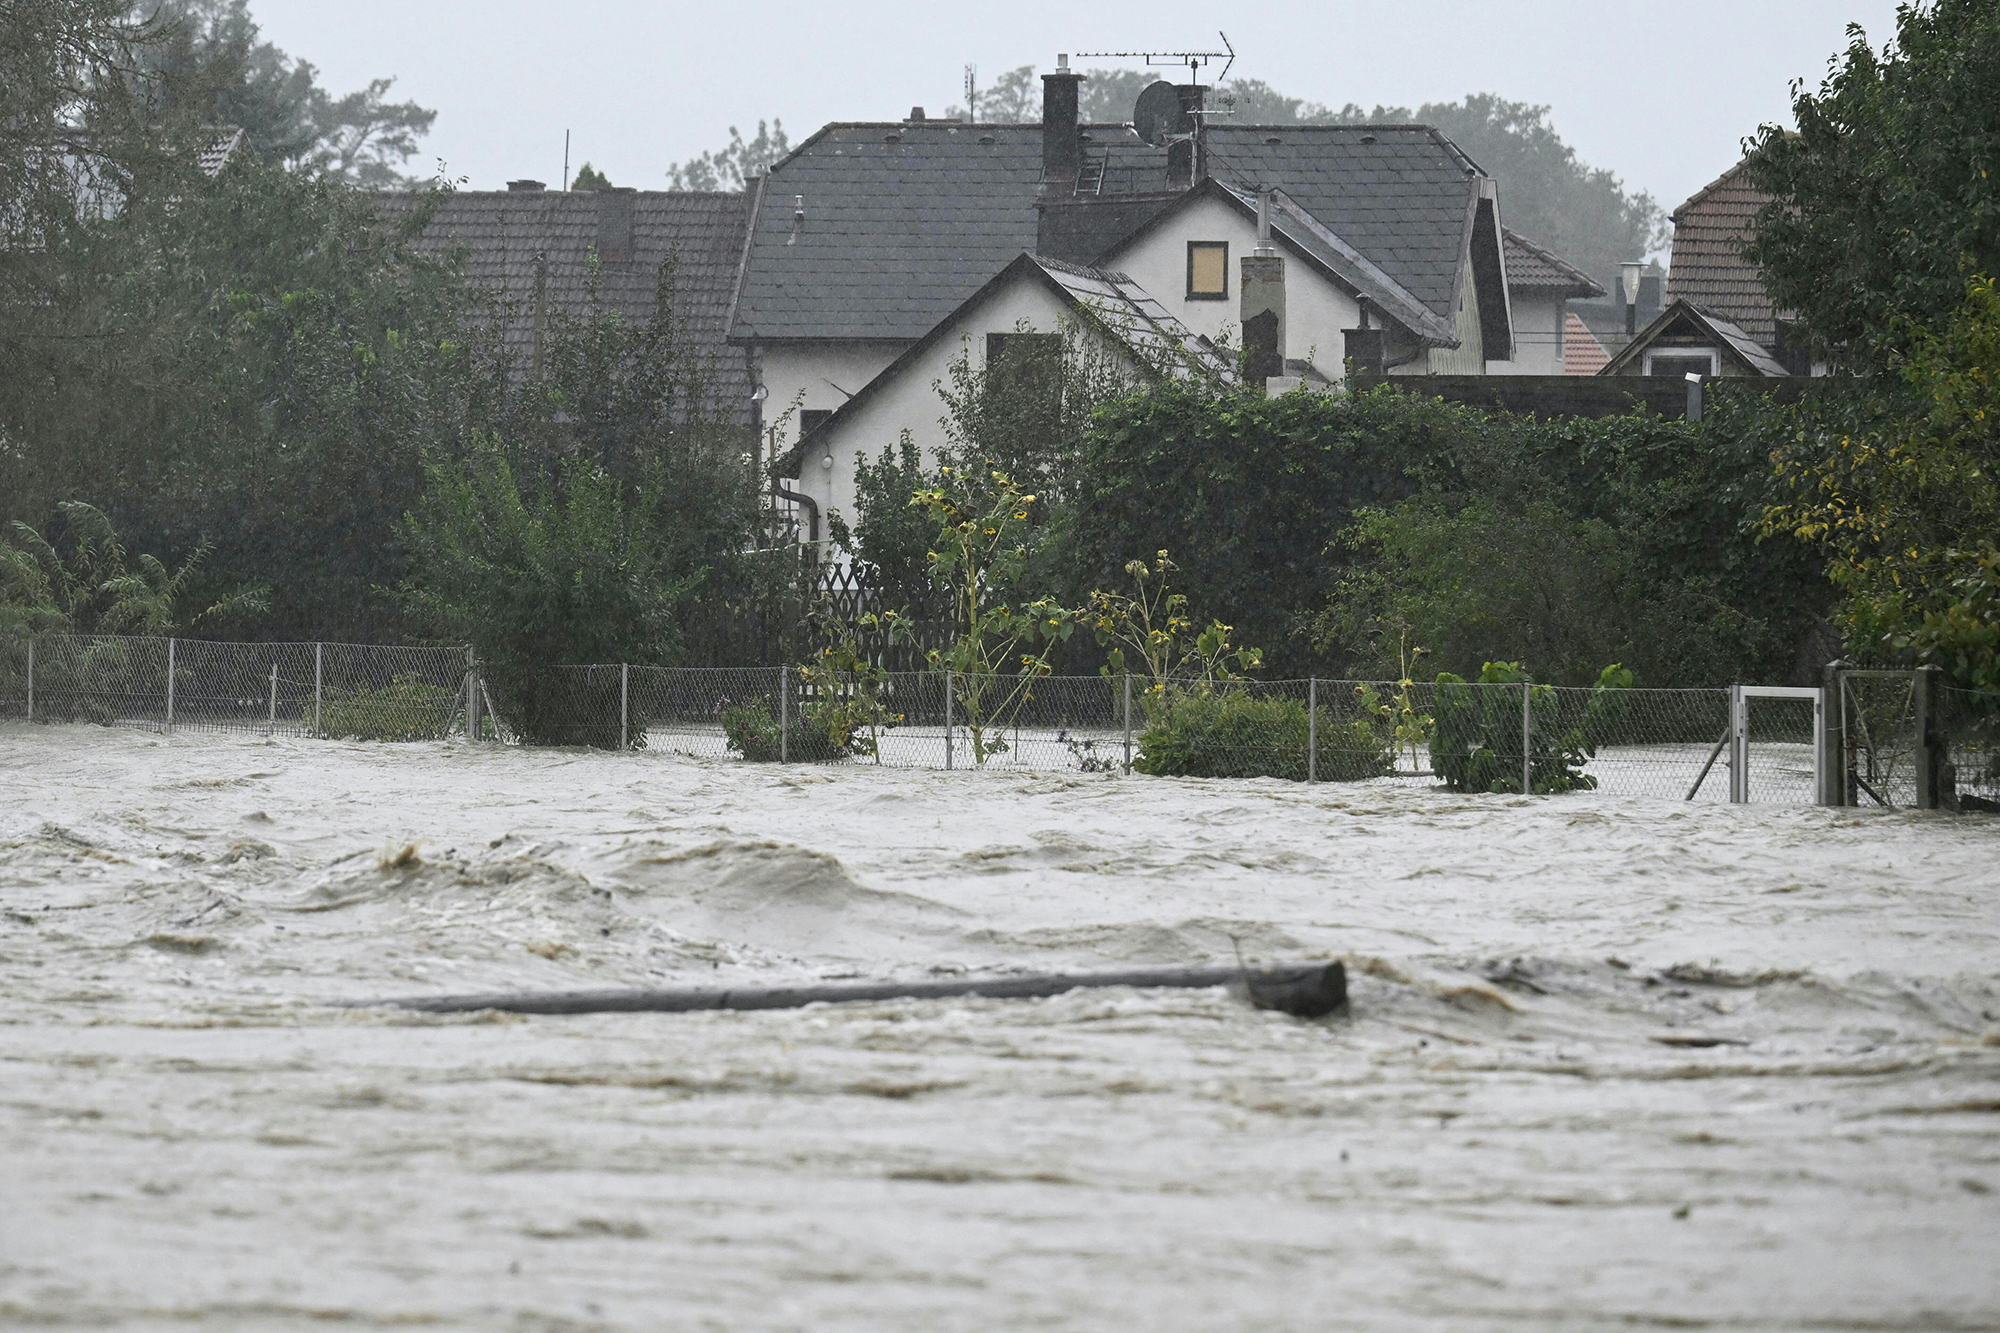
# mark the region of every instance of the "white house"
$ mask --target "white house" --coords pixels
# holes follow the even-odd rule
[[[943,407],[917,363],[947,343],[971,345],[1056,309],[1014,310],[1009,301],[1040,302],[1015,262],[1036,254],[1046,275],[1068,266],[1097,274],[1198,341],[1244,347],[1243,260],[1259,247],[1260,212],[1272,253],[1255,307],[1276,322],[1270,374],[1338,384],[1349,362],[1389,375],[1480,374],[1517,357],[1505,243],[1495,182],[1439,132],[1421,125],[1248,127],[1205,120],[1197,87],[1177,89],[1187,112],[1179,126],[1079,125],[1076,115],[1079,76],[1064,69],[1046,77],[1041,125],[978,125],[911,117],[907,122],[829,125],[776,165],[756,186],[727,334],[762,397],[775,482],[825,509],[851,507],[854,443],[865,436],[870,457],[907,427],[920,441],[936,435]],[[816,435],[866,393],[870,411],[846,413],[834,434]],[[1000,273],[1013,271],[1008,299],[989,289]],[[870,392],[884,374],[896,385]]]
[[[777,464],[824,533],[824,519],[833,512],[855,522],[855,465],[897,445],[906,431],[927,458],[935,459],[947,442],[937,384],[948,379],[953,362],[963,357],[974,370],[984,370],[1000,339],[1025,333],[1073,334],[1133,379],[1192,373],[1224,377],[1234,374],[1232,360],[1189,329],[1125,275],[1023,253],[827,417],[817,421]]]

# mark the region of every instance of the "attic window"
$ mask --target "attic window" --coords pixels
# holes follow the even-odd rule
[[[983,134],[978,137],[978,142],[983,145],[991,145],[997,143],[997,138],[989,134]]]
[[[1190,241],[1187,245],[1187,300],[1226,300],[1228,296],[1228,242]]]
[[[1371,133],[1360,136],[1359,142],[1365,145],[1374,144],[1378,142],[1378,136]]]
[[[1281,136],[1275,135],[1269,135],[1264,138],[1263,142],[1268,145],[1277,145],[1283,142]]]

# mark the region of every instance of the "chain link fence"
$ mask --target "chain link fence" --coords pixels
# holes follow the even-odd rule
[[[206,730],[339,739],[432,740],[465,733],[465,694],[469,657],[464,649],[318,643],[256,644],[109,636],[43,636],[0,639],[0,716],[44,723],[83,723],[162,730]]]
[[[1532,684],[1328,680],[1236,681],[1156,687],[1142,678],[1094,676],[976,677],[937,672],[831,672],[809,667],[674,668],[613,664],[498,671],[475,663],[468,649],[318,643],[256,644],[99,636],[0,637],[0,719],[379,741],[467,738],[510,744],[579,746],[761,762],[845,762],[909,768],[1100,772],[1324,782],[1383,781],[1443,786],[1456,791],[1546,794],[1588,789],[1629,797],[2000,809],[2000,696],[1942,686],[1909,671],[1830,670],[1824,692],[1774,689],[1585,689]]]

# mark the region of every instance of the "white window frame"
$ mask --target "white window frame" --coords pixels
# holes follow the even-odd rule
[[[1711,378],[1719,376],[1720,356],[1719,349],[1712,347],[1673,348],[1668,347],[1646,349],[1642,358],[1642,375],[1654,376],[1654,361],[1656,357],[1690,359],[1704,355],[1708,358],[1709,368],[1705,375]]]

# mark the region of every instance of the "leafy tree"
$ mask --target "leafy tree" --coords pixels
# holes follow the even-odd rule
[[[184,620],[179,612],[208,547],[202,544],[173,571],[156,557],[146,553],[129,562],[126,548],[104,513],[85,503],[71,501],[58,506],[63,529],[53,542],[27,523],[14,521],[12,541],[0,537],[0,628],[34,632],[169,635],[184,633],[211,619],[256,614],[266,608],[268,589],[256,585],[237,589]]]
[[[857,450],[855,483],[857,515],[852,527],[837,510],[829,514],[828,531],[834,543],[873,570],[876,582],[887,591],[922,588],[928,577],[928,553],[934,545],[939,531],[926,510],[910,505],[911,496],[936,486],[940,480],[933,468],[927,468],[909,432],[905,430],[894,448],[886,447],[873,463]]]
[[[1813,338],[1861,368],[1888,369],[1914,329],[1941,329],[1959,307],[1969,275],[2000,273],[2000,9],[1989,0],[1941,0],[1899,6],[1896,41],[1877,53],[1858,26],[1849,27],[1850,45],[1816,92],[1793,86],[1794,130],[1764,125],[1752,144],[1750,178],[1775,197],[1759,214],[1747,256],[1760,266],[1775,305],[1794,311]]]
[[[420,208],[404,230],[384,226],[367,198],[330,179],[245,156],[211,181],[184,155],[129,174],[124,206],[110,218],[79,213],[26,259],[0,326],[0,440],[0,511],[35,522],[61,500],[91,498],[140,546],[179,560],[208,536],[216,545],[199,579],[227,586],[253,577],[273,584],[272,615],[261,626],[278,635],[378,637],[395,629],[369,588],[394,583],[403,570],[392,526],[422,481],[422,452],[461,440],[483,388],[475,298],[452,260],[421,256],[409,244],[427,211]]]
[[[1024,65],[999,74],[986,88],[975,88],[974,120],[987,124],[1032,124],[1040,122],[1042,110],[1042,87],[1034,65]],[[966,118],[965,109],[956,105],[946,108],[945,118]]]
[[[667,174],[669,191],[741,191],[749,177],[760,175],[790,151],[791,145],[779,119],[774,118],[768,123],[758,120],[756,137],[746,141],[737,126],[729,126],[730,142],[723,148],[702,153],[682,163],[669,167]]]
[[[1767,511],[1767,529],[1800,537],[1828,559],[1828,572],[1842,595],[1841,616],[1854,644],[1869,655],[1908,656],[1937,664],[1963,685],[2000,691],[2000,290],[1990,278],[1971,281],[1961,308],[1937,331],[1906,323],[1897,332],[1909,351],[1899,360],[1902,377],[1919,398],[1918,406],[1842,423],[1804,419],[1777,453],[1782,474],[1794,487],[1793,497]]]
[[[503,719],[527,741],[569,741],[575,697],[569,682],[548,670],[553,663],[671,663],[682,645],[676,616],[683,600],[702,580],[703,570],[684,568],[672,541],[659,539],[674,517],[676,479],[658,456],[644,460],[632,481],[623,481],[593,459],[572,455],[545,478],[518,472],[503,449],[490,443],[463,456],[431,459],[423,497],[401,527],[412,553],[412,573],[402,592],[417,618],[444,639],[472,644],[495,690]]]
[[[1029,553],[1021,538],[1037,496],[1027,493],[1005,473],[989,468],[975,475],[945,464],[938,485],[914,494],[908,503],[927,512],[938,535],[928,559],[931,582],[950,597],[956,637],[948,646],[927,653],[933,669],[952,671],[957,718],[969,732],[976,764],[1008,749],[1004,732],[1031,696],[1035,679],[1052,671],[1047,649],[1072,636],[1076,616],[1047,596],[1032,599],[1011,595],[1022,586]]]
[[[391,103],[385,100],[394,79],[376,78],[361,90],[337,97],[318,85],[316,67],[263,40],[245,0],[169,0],[156,10],[164,27],[164,40],[146,48],[144,67],[183,88],[201,87],[209,123],[242,128],[251,152],[296,167],[325,172],[356,186],[399,189],[416,183],[398,169],[414,155],[437,114],[412,102]]]
[[[400,601],[432,634],[470,643],[494,667],[508,722],[536,739],[560,739],[565,694],[541,668],[561,663],[674,663],[702,650],[710,616],[729,619],[757,588],[753,539],[760,513],[749,438],[729,422],[712,389],[712,365],[675,304],[672,261],[661,266],[653,318],[635,324],[598,297],[601,270],[593,270],[584,312],[551,315],[538,367],[512,367],[481,406],[472,445],[461,452],[451,440],[426,452],[424,484],[396,531],[410,551],[410,569],[400,588]]]
[[[1273,399],[1243,388],[1219,388],[1199,380],[1166,379],[1102,407],[1092,420],[1077,473],[1083,480],[1067,530],[1068,587],[1099,588],[1114,585],[1134,552],[1173,550],[1190,603],[1237,626],[1243,641],[1262,645],[1274,675],[1304,675],[1315,661],[1300,624],[1327,602],[1343,563],[1326,552],[1359,509],[1394,503],[1417,492],[1422,472],[1446,463],[1454,447],[1468,443],[1486,426],[1477,413],[1384,388],[1342,398],[1299,392]]]
[[[586,162],[577,170],[568,187],[573,190],[601,190],[613,188],[609,177]]]

